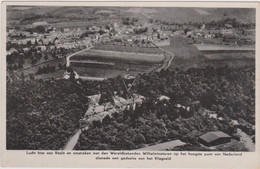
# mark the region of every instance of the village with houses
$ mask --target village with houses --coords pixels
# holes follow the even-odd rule
[[[122,19],[122,22],[115,22],[100,26],[96,25],[76,28],[68,28],[64,27],[56,28],[55,26],[51,26],[48,22],[35,22],[28,27],[21,30],[16,30],[14,26],[7,27],[7,41],[6,45],[7,49],[6,53],[7,57],[7,70],[16,71],[30,68],[40,64],[46,66],[45,62],[49,62],[52,60],[65,58],[72,54],[93,46],[116,46],[115,48],[122,46],[137,47],[143,49],[143,48],[152,49],[165,46],[170,46],[170,39],[174,37],[181,37],[188,40],[190,44],[197,44],[207,46],[207,44],[212,45],[212,48],[219,48],[221,49],[244,46],[251,48],[245,50],[252,50],[251,47],[255,45],[254,37],[255,35],[252,29],[240,29],[234,28],[230,23],[237,21],[228,20],[218,29],[209,29],[206,23],[198,24],[183,24],[167,23],[154,19],[150,19],[145,22],[141,22],[136,18],[127,17]],[[28,71],[24,71],[25,76],[30,76],[31,78],[38,72],[34,70]],[[56,70],[64,66],[64,65],[56,65]],[[60,61],[61,64],[65,61]]]
[[[50,142],[55,137],[51,133],[56,132],[61,134],[60,139],[50,147],[44,143],[35,141],[21,148],[35,149],[43,143],[42,149],[87,150],[127,150],[154,151],[216,151],[223,151],[227,149],[233,151],[254,151],[255,135],[254,69],[255,63],[255,22],[244,22],[236,18],[232,18],[225,13],[221,13],[218,20],[207,20],[178,22],[174,20],[154,17],[164,12],[156,8],[130,8],[125,11],[117,8],[101,9],[91,9],[80,8],[82,12],[91,11],[91,17],[74,19],[79,23],[71,24],[67,21],[54,22],[55,16],[44,15],[41,19],[30,18],[20,19],[10,15],[10,20],[7,26],[6,51],[8,94],[8,121],[15,121],[9,124],[8,135],[11,144],[7,144],[10,149],[19,148],[20,139],[13,139],[18,127],[14,123],[19,118],[23,118],[22,113],[16,115],[17,107],[24,109],[27,120],[37,118],[44,127],[38,127],[34,129],[40,132],[37,137],[48,135]],[[33,125],[24,120],[20,125],[29,131],[38,124]],[[26,131],[21,131],[26,137],[21,134],[19,138],[25,140],[31,137]],[[22,9],[15,7],[10,7],[10,14],[15,13]],[[50,101],[56,100],[57,107]]]

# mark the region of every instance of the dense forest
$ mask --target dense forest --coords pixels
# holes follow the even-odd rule
[[[106,149],[125,150],[141,148],[142,146],[178,139],[189,143],[190,147],[194,147],[198,150],[203,150],[198,148],[198,137],[208,131],[222,130],[232,136],[235,132],[236,127],[231,122],[231,120],[238,120],[241,124],[245,124],[250,126],[255,124],[255,110],[254,67],[248,67],[243,69],[239,69],[226,67],[218,68],[208,67],[204,69],[197,69],[193,68],[186,71],[160,71],[162,72],[146,75],[141,75],[135,86],[137,92],[149,98],[142,105],[134,111],[125,111],[119,114],[115,114],[112,118],[104,120],[102,125],[96,125],[81,134],[79,141],[75,149],[96,149],[101,150]],[[213,111],[223,118],[217,119],[211,118],[203,112],[207,110]],[[170,97],[170,101],[163,100],[159,102],[158,96],[162,94]],[[190,111],[177,107],[177,103],[186,107],[190,107]],[[255,134],[251,129],[244,127],[245,131],[249,134]]]
[[[78,85],[70,81],[60,80],[49,80],[45,81],[41,80],[33,81],[7,83],[7,149],[29,149],[38,150],[42,149],[46,150],[50,149],[57,150],[62,148],[66,143],[68,138],[73,134],[75,130],[79,128],[79,119],[81,118],[88,106],[87,104],[88,100],[84,95],[79,92]]]
[[[231,124],[231,120],[238,120],[248,134],[254,135],[254,131],[249,127],[245,127],[255,125],[255,74],[254,67],[236,68],[226,67],[219,68],[209,67],[203,69],[193,68],[183,71],[177,69],[138,75],[137,79],[132,87],[131,92],[135,92],[147,97],[142,105],[134,110],[126,110],[120,113],[115,113],[112,118],[105,118],[101,124],[96,123],[86,131],[83,131],[76,146],[80,150],[85,149],[89,150],[98,149],[118,149],[126,150],[140,148],[147,145],[178,139],[196,145],[198,136],[208,131],[220,130],[231,135],[234,133],[235,126]],[[19,81],[7,82],[7,149],[61,149],[65,144],[68,139],[79,126],[79,120],[84,114],[88,107],[88,95],[100,93],[108,95],[117,91],[122,97],[127,95],[122,77],[118,76],[117,78],[110,79],[103,81],[91,81],[55,79],[44,80]],[[214,111],[221,119],[210,118],[205,111]],[[165,95],[169,97],[170,101],[157,99],[160,95]],[[178,104],[186,107],[190,107],[190,111],[177,106]]]

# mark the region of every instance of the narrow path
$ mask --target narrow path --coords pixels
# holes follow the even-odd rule
[[[171,57],[168,62],[166,67],[164,68],[167,69],[168,69],[174,57],[174,54],[160,47],[159,48],[159,49],[171,55],[170,57]]]
[[[156,71],[157,72],[161,71],[162,69],[166,69],[164,70],[168,69],[171,64],[172,61],[174,57],[174,54],[160,47],[157,48],[164,52],[170,54],[170,58],[167,62],[166,66],[165,63],[160,66],[157,68],[151,71],[152,72]],[[166,55],[164,60],[167,60],[166,58],[168,57]],[[152,43],[154,44],[153,41]]]
[[[243,142],[246,148],[250,151],[255,151],[255,145],[252,140],[251,138],[252,137],[248,135],[240,129],[238,129],[237,132],[238,134],[241,138],[241,142]]]
[[[158,47],[159,49],[171,55],[169,56],[171,57],[168,62],[166,67],[163,69],[168,69],[174,57],[174,54],[171,52],[164,49],[160,47]],[[141,11],[142,15],[143,15],[148,18],[151,19],[152,17],[148,15],[144,12],[143,7]],[[159,71],[164,68],[162,67],[165,65],[162,65],[161,67],[156,70]]]
[[[78,141],[78,139],[81,133],[81,129],[79,129],[68,141],[64,147],[64,150],[73,150]]]
[[[144,13],[143,7],[141,11],[142,15],[143,15],[148,18],[151,19],[151,16],[148,15]]]
[[[92,46],[87,48],[72,54],[66,57],[66,66],[69,67],[70,65],[70,58],[75,55],[79,53],[90,49],[94,47],[95,46]]]

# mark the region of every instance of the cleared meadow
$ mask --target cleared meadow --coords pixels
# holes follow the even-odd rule
[[[150,72],[157,68],[156,65],[152,66],[134,65],[128,65],[122,64],[120,69],[120,67],[118,67],[114,68],[113,66],[108,68],[104,67],[97,67],[93,65],[88,65],[85,67],[73,66],[72,64],[73,69],[81,76],[86,77],[96,77],[109,78],[113,78],[118,76],[119,75],[123,76],[124,75],[128,74],[129,75],[136,75],[140,73],[143,73]],[[128,70],[125,69],[127,68]]]
[[[198,50],[203,52],[204,51],[251,51],[255,50],[254,46],[238,46],[222,45],[206,44],[195,44],[195,46],[196,46]]]
[[[90,49],[92,50],[85,51],[76,55],[72,57],[71,58],[72,62],[74,60],[78,60],[95,59],[100,60],[98,59],[104,60],[104,59],[108,61],[111,59],[113,60],[132,61],[142,62],[153,63],[159,63],[163,61],[164,57],[164,55],[162,54],[157,54],[139,53],[128,52],[114,51],[110,51],[102,50]]]
[[[193,67],[197,68],[201,68],[206,67],[210,65],[215,67],[219,67],[224,65],[228,65],[232,67],[237,67],[250,66],[255,64],[255,55],[254,46],[237,46],[219,45],[213,44],[215,39],[210,39],[212,44],[194,44],[191,39],[179,37],[173,37],[169,46],[161,47],[164,49],[172,52],[175,56],[171,63],[169,69],[173,69],[177,68],[185,70]],[[218,38],[217,41],[221,41]]]
[[[251,52],[242,52],[240,53],[227,53],[211,54],[205,54],[204,56],[208,59],[233,59],[248,58],[255,58],[255,54]]]
[[[154,71],[158,69],[167,61],[167,57],[160,49],[156,48],[142,48],[125,46],[113,45],[99,45],[89,50],[81,52],[74,56],[70,58],[71,67],[76,70],[79,75],[85,77],[94,77],[111,78],[120,75],[122,76],[126,74],[135,75],[141,73],[148,73]]]

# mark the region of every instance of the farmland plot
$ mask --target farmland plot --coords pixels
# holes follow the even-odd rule
[[[159,63],[163,61],[164,57],[164,55],[162,54],[154,54],[140,53],[126,52],[110,51],[98,50],[92,49],[78,54],[72,57],[71,60],[79,60],[94,59],[105,60],[109,61],[111,58],[111,60],[115,60],[130,61],[128,62],[134,61],[152,63]]]
[[[252,44],[252,46],[238,46],[224,45],[220,45],[206,44],[208,45],[202,44],[196,44],[195,46],[197,47],[200,52],[204,54],[205,58],[212,60],[218,60],[243,59],[251,59],[255,58],[255,48]]]
[[[127,74],[135,75],[141,73],[147,73],[156,70],[162,66],[165,61],[166,56],[161,52],[159,54],[151,53],[144,53],[116,51],[103,50],[91,49],[92,50],[85,51],[74,56],[70,57],[70,64],[73,69],[81,76],[86,77],[96,77],[109,78]]]
[[[109,78],[113,78],[118,76],[119,75],[123,76],[127,74],[130,75],[135,75],[140,73],[144,73],[153,71],[156,67],[154,66],[136,65],[121,65],[121,68],[114,68],[108,67],[110,68],[100,67],[96,67],[92,65],[86,65],[86,67],[72,66],[73,68],[80,76],[85,77],[94,77]],[[124,69],[128,69],[128,71],[126,70]]]
[[[232,52],[234,53],[227,53],[211,54],[205,54],[204,56],[208,59],[233,59],[248,58],[255,58],[255,54],[252,52],[244,52],[236,53]]]
[[[198,49],[198,50],[203,52],[208,51],[253,51],[255,50],[254,46],[238,46],[222,45],[206,44],[195,44],[195,45]]]

